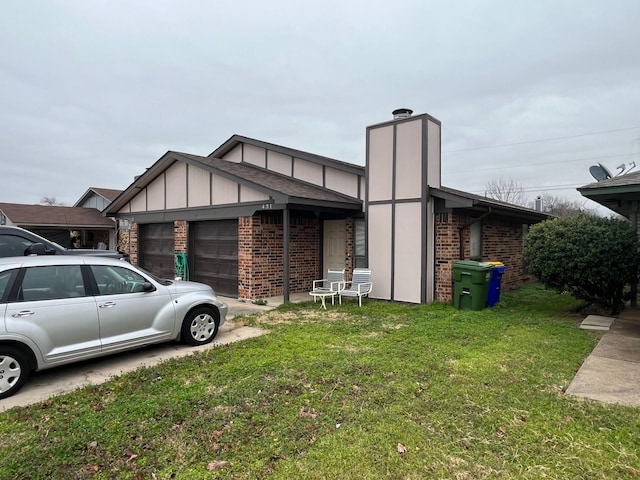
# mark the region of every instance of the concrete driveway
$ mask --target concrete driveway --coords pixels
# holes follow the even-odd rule
[[[262,306],[229,298],[222,298],[229,306],[229,312],[226,323],[221,326],[218,335],[212,344],[196,347],[191,347],[174,342],[151,346],[137,350],[59,367],[34,373],[18,393],[8,398],[0,400],[0,413],[15,406],[26,406],[40,402],[54,396],[70,392],[84,386],[103,383],[113,377],[146,366],[152,366],[168,359],[186,356],[196,352],[262,335],[266,331],[259,328],[244,326],[233,321],[235,317],[263,312],[274,308],[281,303],[281,299],[269,299],[266,306]]]

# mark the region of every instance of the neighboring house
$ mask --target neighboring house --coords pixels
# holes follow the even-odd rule
[[[110,249],[115,249],[117,245],[116,223],[112,219],[104,217],[100,212],[123,191],[117,190],[94,188],[90,188],[73,207],[61,206],[14,204],[15,203],[0,203],[0,224],[18,226],[38,234],[67,248],[73,247],[94,248],[104,247]]]
[[[614,177],[605,169],[600,166],[603,171],[602,180],[586,185],[577,189],[583,196],[601,205],[626,218],[629,222],[630,228],[640,236],[639,214],[640,206],[640,172],[628,173]],[[631,291],[636,293],[632,296],[631,305],[635,308],[638,304],[638,284],[631,285]]]
[[[291,292],[308,292],[314,279],[322,277],[328,268],[345,268],[348,275],[354,267],[372,267],[375,298],[421,303],[452,300],[451,264],[461,258],[503,261],[508,268],[503,279],[505,286],[516,285],[526,278],[523,268],[522,247],[527,226],[547,218],[546,214],[440,186],[440,122],[427,114],[412,116],[410,111],[405,115],[367,129],[367,163],[364,167],[234,134],[207,157],[169,151],[141,175],[109,205],[103,214],[117,218],[120,225],[119,248],[130,254],[131,261],[161,276],[174,277],[176,253],[187,255],[190,279],[207,283],[224,295],[250,299],[284,296],[287,301]]]
[[[640,172],[635,172],[608,178],[580,187],[577,189],[583,196],[600,204],[628,219],[635,230],[638,230],[638,214],[640,202]]]
[[[122,190],[91,187],[90,187],[73,206],[78,207],[94,208],[101,212],[116,198],[122,193]]]

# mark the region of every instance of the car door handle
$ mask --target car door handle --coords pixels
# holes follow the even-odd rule
[[[34,312],[33,311],[29,311],[25,310],[12,314],[11,316],[14,318],[24,317],[29,316],[34,314]]]
[[[116,304],[115,302],[109,301],[104,303],[100,305],[99,304],[99,308],[110,308],[115,306]]]

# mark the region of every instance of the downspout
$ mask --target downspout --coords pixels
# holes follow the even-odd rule
[[[458,227],[459,235],[459,259],[462,260],[464,259],[464,248],[463,237],[464,231],[477,222],[481,221],[492,213],[491,207],[488,207],[488,211],[483,214],[479,217],[470,222],[466,223],[464,226]]]

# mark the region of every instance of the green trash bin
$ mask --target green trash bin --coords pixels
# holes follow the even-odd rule
[[[455,308],[462,310],[481,310],[486,308],[489,285],[493,266],[490,264],[469,260],[461,260],[453,263],[454,293],[453,303]]]

